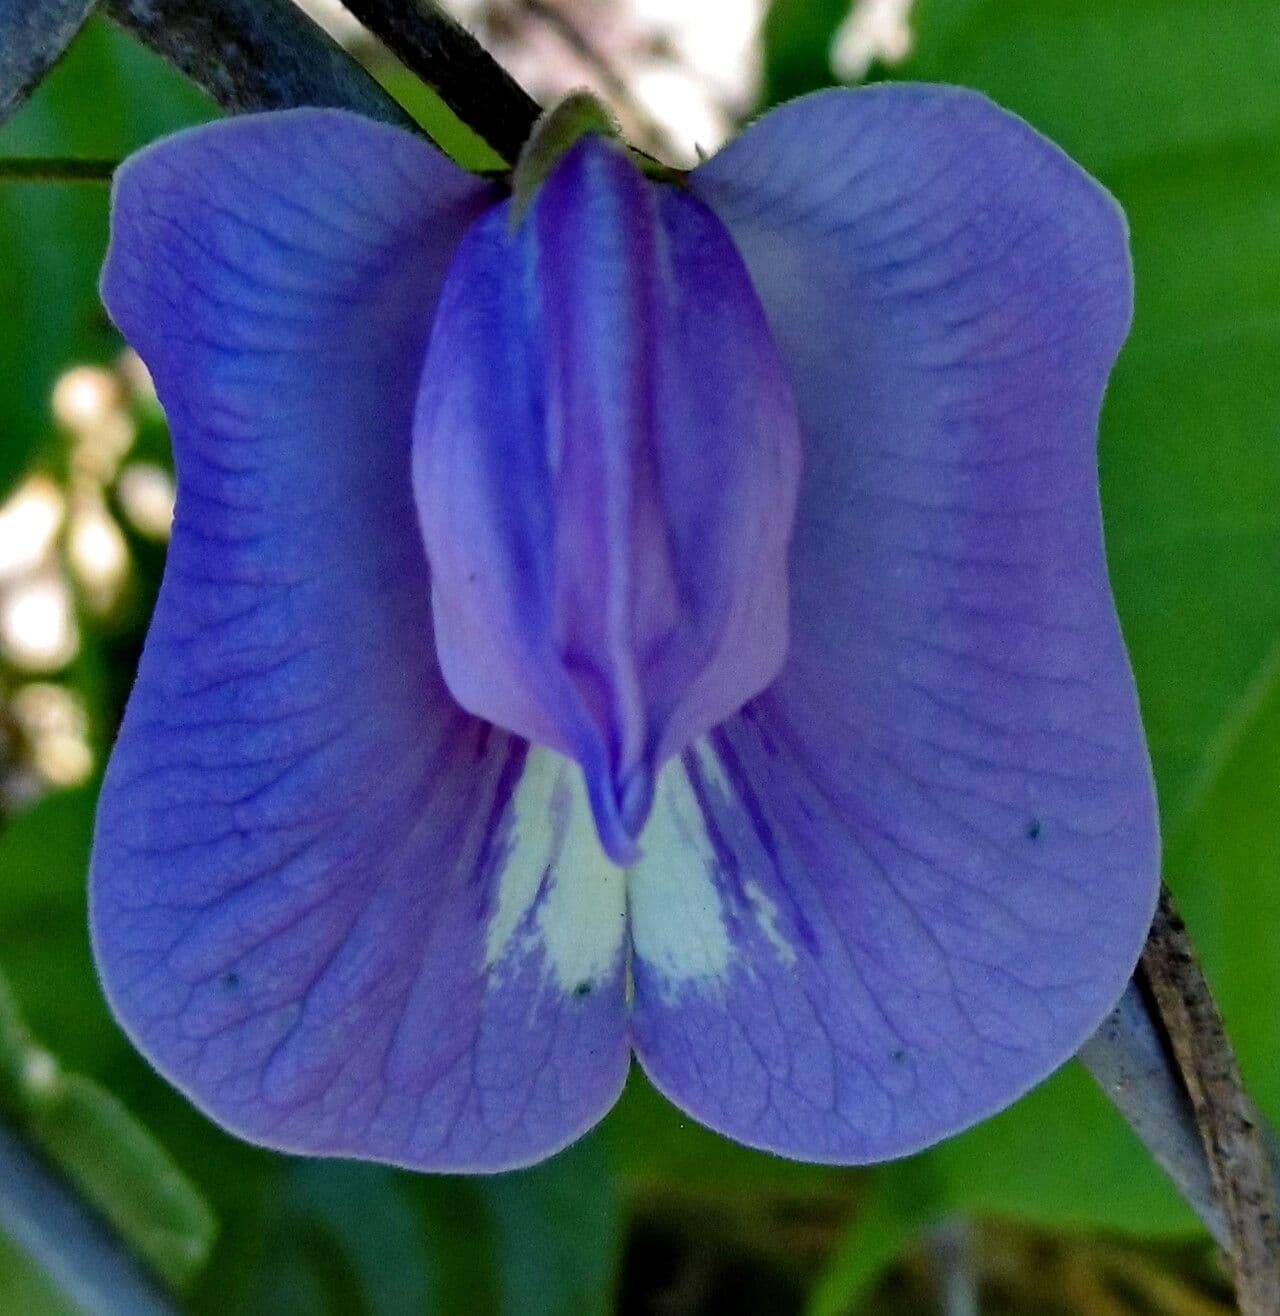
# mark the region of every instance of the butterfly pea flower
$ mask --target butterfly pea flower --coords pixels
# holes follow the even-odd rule
[[[101,800],[90,884],[95,957],[117,1018],[158,1069],[227,1129],[273,1147],[441,1170],[493,1170],[535,1162],[585,1132],[618,1098],[634,1054],[654,1085],[696,1119],[748,1145],[814,1161],[859,1163],[910,1153],[997,1111],[1065,1061],[1095,1028],[1131,973],[1153,906],[1158,858],[1152,785],[1130,672],[1106,578],[1095,444],[1104,386],[1130,320],[1131,278],[1123,216],[1101,187],[1028,126],[973,93],[934,86],[824,92],[777,108],[687,175],[656,174],[605,133],[582,132],[505,186],[464,172],[416,136],[336,110],[295,110],[219,122],[153,144],[119,171],[103,293],[111,315],[150,368],[172,429],[179,498],[164,580]]]

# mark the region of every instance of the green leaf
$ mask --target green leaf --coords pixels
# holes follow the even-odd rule
[[[601,1140],[589,1136],[552,1159],[525,1170],[493,1177],[482,1184],[496,1235],[501,1294],[500,1311],[506,1316],[605,1316],[614,1310],[613,1292],[622,1239],[621,1210]]]
[[[1277,1101],[1275,1010],[1280,974],[1270,950],[1279,917],[1273,868],[1280,849],[1280,747],[1268,682],[1280,651],[1280,337],[1280,267],[1274,241],[1280,222],[1280,36],[1271,0],[1246,0],[1226,8],[1212,0],[921,0],[913,18],[919,46],[903,77],[959,82],[981,89],[1055,139],[1118,196],[1130,219],[1137,285],[1137,318],[1108,393],[1101,443],[1104,508],[1113,581],[1136,672],[1161,795],[1170,873],[1201,946],[1209,975],[1225,998],[1247,1072],[1254,1075],[1265,1103]],[[955,1202],[1049,1219],[1162,1229],[1187,1221],[1169,1186],[1074,1065],[1004,1115],[937,1152]]]
[[[941,1145],[932,1155],[937,1162],[942,1195],[957,1209],[1015,1216],[1041,1224],[1122,1229],[1137,1233],[1168,1233],[1197,1230],[1196,1220],[1115,1109],[1080,1065],[1072,1062],[1004,1113]]]
[[[898,78],[950,81],[976,87],[1029,120],[1092,171],[1104,177],[1115,165],[1174,152],[1214,150],[1232,141],[1272,142],[1280,130],[1280,96],[1275,88],[1280,64],[1280,32],[1270,0],[1236,0],[1229,9],[1216,0],[983,0],[916,0],[910,19],[917,46],[910,60],[894,72]]]
[[[799,1195],[810,1189],[826,1194],[852,1174],[848,1170],[788,1160],[738,1144],[695,1122],[655,1090],[638,1065],[633,1064],[623,1095],[601,1124],[600,1133],[619,1175],[633,1185],[648,1188],[668,1180],[708,1196],[749,1197],[752,1192],[782,1191]]]
[[[172,1286],[185,1286],[204,1263],[214,1240],[215,1222],[203,1199],[158,1144],[113,1096],[85,1077],[64,1073],[52,1056],[33,1043],[21,1023],[7,983],[0,978],[0,1112],[61,1171],[87,1201],[105,1217],[122,1239]]]
[[[1271,148],[1226,144],[1212,152],[1170,155],[1128,165],[1106,178],[1120,197],[1132,223],[1139,306],[1133,337],[1119,365],[1105,419],[1103,451],[1104,494],[1114,583],[1132,653],[1158,777],[1166,838],[1189,823],[1203,779],[1213,769],[1215,748],[1238,717],[1280,633],[1280,460],[1280,393],[1274,382],[1280,375],[1280,264],[1274,257],[1274,235],[1280,231],[1280,130]]]
[[[1211,983],[1240,1056],[1246,1079],[1257,1099],[1274,1120],[1280,1119],[1280,957],[1275,949],[1280,920],[1280,809],[1280,640],[1269,663],[1198,802],[1193,821],[1166,856],[1170,878],[1196,942],[1210,969]]]
[[[97,299],[97,277],[106,242],[108,190],[102,185],[0,182],[0,304],[5,308],[0,331],[0,499],[50,435],[49,396],[57,374],[74,363],[110,359],[121,345]],[[0,156],[26,156],[118,158],[164,132],[211,117],[212,107],[182,78],[118,33],[91,19],[66,56],[22,110],[0,130]]]
[[[463,167],[476,172],[506,169],[506,162],[488,144],[453,112],[435,92],[412,73],[398,65],[387,69],[375,69],[383,86],[404,108],[426,132],[437,146]]]
[[[21,1019],[18,1008],[6,981],[0,977],[0,1110],[20,1109],[25,1103],[29,1040]]]
[[[876,1170],[868,1194],[810,1293],[808,1316],[844,1316],[857,1310],[907,1247],[946,1212],[946,1199],[934,1160],[926,1156],[913,1158]]]
[[[621,1240],[621,1210],[599,1140],[590,1136],[555,1158],[526,1170],[490,1177],[413,1175],[378,1166],[315,1161],[291,1163],[276,1190],[266,1230],[268,1242],[251,1308],[262,1316],[415,1316],[438,1312],[450,1316],[603,1316],[613,1310],[613,1288]]]
[[[85,890],[95,802],[95,790],[85,788],[51,795],[8,822],[0,829],[0,958],[23,1011],[37,1035],[49,1039],[65,1062],[74,1069],[99,1073],[128,1049],[106,1007],[90,959]]]
[[[851,10],[851,0],[771,0],[763,25],[764,84],[763,103],[768,106],[831,84],[833,79],[831,56],[835,34]]]
[[[432,1244],[406,1187],[407,1177],[381,1166],[303,1161],[291,1165],[276,1196],[277,1217],[272,1226],[273,1240],[262,1273],[256,1309],[274,1316],[311,1316],[330,1311],[336,1316],[405,1316],[439,1310],[438,1285],[432,1264]]]
[[[207,1260],[217,1230],[213,1215],[196,1189],[153,1138],[113,1096],[85,1077],[69,1075],[59,1078],[31,1120],[30,1128],[48,1155],[96,1206],[137,1254],[149,1262],[174,1287],[186,1286]]]

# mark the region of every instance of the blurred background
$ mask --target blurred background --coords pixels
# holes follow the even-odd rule
[[[0,181],[0,1126],[20,1126],[194,1312],[283,1316],[454,1314],[946,1313],[1219,1316],[1232,1310],[1224,1271],[1200,1229],[1087,1076],[1074,1063],[1000,1117],[913,1160],[855,1172],[797,1165],[740,1148],[686,1122],[634,1074],[621,1104],[594,1133],[552,1162],[485,1180],[416,1176],[367,1165],[301,1161],[254,1150],[223,1135],[148,1071],[111,1020],[95,982],[86,938],[85,875],[97,779],[127,694],[163,562],[174,492],[165,426],[142,367],[114,334],[95,296],[108,210],[103,184]],[[905,77],[977,86],[1054,138],[1117,194],[1130,217],[1137,274],[1138,316],[1105,406],[1101,458],[1110,563],[1157,767],[1169,879],[1196,939],[1256,1097],[1280,1121],[1280,24],[1269,0],[730,0],[455,0],[454,10],[540,100],[589,84],[613,105],[636,140],[676,164],[693,162],[767,105],[829,83]],[[212,117],[214,108],[178,76],[116,31],[93,19],[36,97],[0,131],[0,155],[117,158],[165,132]],[[344,14],[336,0],[305,4],[466,165],[493,164],[484,148]],[[54,1316],[78,1310],[64,1291],[0,1233],[0,1314]]]

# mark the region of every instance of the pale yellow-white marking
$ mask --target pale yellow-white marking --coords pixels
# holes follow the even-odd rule
[[[783,934],[779,924],[779,908],[757,881],[748,880],[743,883],[743,892],[751,907],[752,916],[781,963],[787,967],[793,966],[797,959],[796,950]],[[730,800],[734,798],[732,786],[717,755],[704,739],[694,747],[703,778],[715,793]],[[754,837],[751,841],[751,852],[743,866],[749,870],[758,864],[766,869],[772,861]]]
[[[629,906],[633,950],[665,983],[665,995],[674,999],[686,984],[712,989],[724,986],[735,954],[722,894],[716,883],[717,858],[699,803],[680,759],[669,761],[658,775],[652,813],[639,840],[642,858],[624,872],[608,860],[597,839],[580,769],[554,751],[533,746],[513,798],[512,846],[501,871],[496,909],[488,928],[488,964],[495,966],[512,951],[548,867],[552,883],[539,909],[532,939],[541,944],[555,982],[566,992],[611,972],[622,946]],[[742,887],[748,910],[779,962],[788,968],[796,964],[797,953],[780,928],[778,907],[757,881],[747,880]],[[731,799],[731,786],[714,751],[703,741],[694,748],[700,770],[710,789]]]
[[[794,947],[783,935],[778,924],[778,907],[755,881],[744,882],[743,890],[752,907],[756,922],[781,963],[789,968],[796,963],[797,955]]]
[[[579,767],[556,752],[540,746],[531,746],[511,803],[515,814],[510,830],[511,846],[500,871],[496,908],[487,931],[487,963],[495,967],[513,948],[547,870],[551,869],[550,886],[537,912],[532,940],[542,945],[548,969],[559,988],[570,992],[584,983],[595,983],[615,967],[626,931],[625,871],[609,861],[597,839]]]
[[[716,856],[696,798],[682,764],[676,758],[663,767],[656,784],[653,811],[640,838],[641,860],[627,872],[632,937],[635,953],[664,978],[673,994],[685,983],[713,986],[725,982],[733,951],[719,891],[714,882]]]

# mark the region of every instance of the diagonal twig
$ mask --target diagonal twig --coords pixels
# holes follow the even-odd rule
[[[83,24],[94,0],[42,0],[36,5],[27,0],[0,0],[0,124],[26,100],[29,94],[61,56]]]
[[[1227,1252],[1233,1271],[1238,1301],[1244,1316],[1276,1316],[1280,1311],[1280,1213],[1277,1209],[1276,1184],[1263,1139],[1261,1118],[1244,1087],[1238,1064],[1217,1008],[1194,953],[1182,919],[1168,891],[1164,889],[1140,966],[1186,1087],[1206,1155],[1215,1198],[1222,1211],[1227,1235]]]
[[[460,118],[510,164],[515,162],[541,111],[536,101],[486,52],[477,40],[430,0],[343,0],[345,7],[409,69],[423,79]]]
[[[1280,1142],[1257,1114],[1245,1090],[1221,1020],[1171,897],[1164,891],[1138,972],[1110,1016],[1078,1056],[1230,1257],[1244,1316],[1273,1316],[1280,1311],[1280,1261],[1275,1184],[1280,1181]]]
[[[1092,1038],[1080,1050],[1077,1056],[1150,1153],[1220,1246],[1228,1244],[1225,1222],[1214,1195],[1207,1162],[1188,1096],[1171,1062],[1147,1001],[1137,983],[1131,980],[1119,1002]]]
[[[345,108],[404,127],[413,126],[410,117],[380,86],[290,0],[100,0],[100,8],[106,15],[183,72],[225,110],[232,113],[306,106]]]

